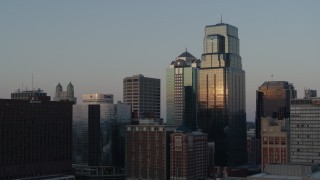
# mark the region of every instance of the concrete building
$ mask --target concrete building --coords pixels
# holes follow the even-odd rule
[[[20,179],[29,178],[37,176],[62,175],[68,175],[72,173],[72,118],[72,103],[68,102],[60,102],[33,100],[0,99],[0,158],[0,179]]]
[[[139,125],[127,125],[126,136],[126,180],[141,180],[154,179],[165,180],[169,179],[170,173],[170,148],[169,144],[170,140],[170,134],[174,131],[175,127],[165,125],[161,124],[155,123],[153,119],[145,119],[140,121]]]
[[[295,163],[315,163],[320,164],[320,98],[310,98],[308,99],[297,99],[291,100],[291,104],[290,131],[290,162]]]
[[[160,119],[160,79],[145,77],[140,74],[138,75],[133,75],[132,77],[128,77],[124,78],[123,83],[123,99],[125,104],[129,104],[132,108],[133,118],[141,119],[142,118],[153,118]]]
[[[262,157],[261,160],[262,168],[261,168],[263,173],[266,164],[284,164],[288,163],[289,156],[288,152],[289,152],[288,148],[289,142],[288,143],[289,127],[289,119],[279,120],[269,117],[265,118],[261,118],[261,153]]]
[[[70,82],[67,87],[67,90],[65,91],[63,91],[63,89],[60,83],[56,86],[55,98],[54,96],[53,101],[69,101],[74,103],[75,105],[77,101],[76,97],[74,97],[74,88],[71,82]]]
[[[126,104],[121,103],[113,104],[113,95],[107,94],[83,94],[83,104],[73,105],[73,166],[76,171],[76,177],[89,179],[100,178],[107,178],[124,177],[125,151],[125,131],[126,125],[130,124],[131,118],[131,106]],[[92,169],[89,171],[84,171],[87,169]]]
[[[215,163],[220,166],[233,166],[246,163],[247,159],[246,134],[246,117],[245,94],[245,72],[242,68],[242,62],[240,54],[238,32],[237,27],[228,24],[222,23],[214,25],[209,25],[205,27],[204,46],[204,51],[201,58],[201,63],[198,75],[198,89],[199,115],[197,120],[199,129],[208,134],[208,142],[215,142],[216,151],[215,152]]]
[[[186,50],[186,51],[177,57],[175,61],[172,61],[170,65],[167,69],[166,75],[167,95],[167,118],[166,120],[167,124],[170,124],[179,126],[183,124],[193,131],[197,129],[197,92],[197,81],[198,69],[201,61],[196,58]]]
[[[207,134],[197,131],[192,132],[190,129],[183,125],[175,130],[170,136],[170,180],[181,179],[204,179],[207,177],[208,169],[208,151]]]

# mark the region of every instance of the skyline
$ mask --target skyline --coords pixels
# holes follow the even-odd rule
[[[255,92],[264,81],[279,80],[292,82],[298,92],[298,98],[303,96],[303,89],[308,88],[320,90],[320,84],[316,84],[319,64],[317,54],[320,49],[320,37],[316,35],[320,29],[320,25],[316,23],[320,13],[317,9],[320,2],[310,0],[308,4],[301,1],[280,1],[256,2],[247,0],[243,2],[231,1],[204,1],[200,2],[184,1],[149,2],[145,1],[134,2],[80,1],[0,1],[0,21],[1,27],[0,42],[0,98],[9,99],[11,93],[20,88],[22,83],[31,90],[33,73],[35,88],[41,88],[53,98],[56,85],[60,82],[64,88],[71,81],[75,89],[75,95],[78,99],[78,104],[82,103],[82,94],[89,93],[105,93],[114,94],[116,100],[122,100],[122,82],[125,77],[140,74],[149,77],[161,79],[161,117],[165,118],[166,90],[166,69],[174,59],[187,49],[192,54],[199,59],[203,51],[204,26],[220,23],[220,18],[222,13],[223,22],[238,27],[240,43],[240,52],[244,69],[246,73],[246,101],[247,121],[254,121],[255,101]]]

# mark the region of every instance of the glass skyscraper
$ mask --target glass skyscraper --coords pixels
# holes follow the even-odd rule
[[[205,27],[204,47],[204,52],[201,58],[201,64],[198,75],[198,95],[199,107],[198,126],[203,132],[208,133],[208,142],[215,142],[216,147],[215,158],[216,165],[226,166],[246,163],[247,159],[246,138],[246,121],[245,98],[245,72],[242,68],[241,58],[239,54],[239,49],[238,28],[228,24],[220,23],[215,25],[210,25]]]
[[[196,130],[197,106],[197,76],[200,60],[197,59],[186,50],[186,51],[177,57],[175,61],[172,61],[170,65],[167,69],[166,75],[167,91],[167,123],[171,125],[175,125],[179,126],[182,124],[186,125],[190,130]]]

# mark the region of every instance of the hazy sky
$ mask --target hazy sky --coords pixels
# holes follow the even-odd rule
[[[135,1],[129,0],[125,1],[119,0],[110,1],[104,0],[53,0],[49,1],[37,0],[20,1],[10,0],[0,0],[0,98],[10,98],[10,93],[22,86],[32,88],[32,73],[34,77],[34,87],[43,89],[53,98],[56,85],[60,82],[65,89],[70,80],[75,88],[75,93],[80,102],[82,93],[113,93],[116,100],[122,100],[122,81],[124,77],[136,74],[142,74],[148,77],[161,78],[162,87],[162,117],[165,117],[165,73],[169,63],[173,60],[187,48],[190,53],[199,58],[203,51],[204,26],[219,23],[221,14],[223,14],[223,22],[239,27],[240,53],[242,58],[243,68],[246,72],[247,121],[254,121],[255,103],[255,91],[264,81],[273,80],[285,80],[293,83],[298,92],[298,96],[302,97],[304,88],[308,88],[320,90],[320,54],[320,0],[270,0],[266,1],[248,0],[202,0],[194,1],[187,0]]]

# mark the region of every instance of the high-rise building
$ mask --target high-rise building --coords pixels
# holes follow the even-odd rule
[[[186,125],[190,130],[196,130],[197,108],[197,73],[200,62],[201,61],[197,59],[186,50],[186,51],[177,57],[175,61],[172,61],[170,65],[167,69],[166,75],[167,91],[167,116],[166,120],[167,124],[170,124],[179,126],[182,124]]]
[[[61,174],[68,174],[72,173],[72,118],[72,103],[68,102],[59,102],[35,100],[22,100],[0,99],[0,179],[20,179],[37,176],[45,176]]]
[[[132,109],[133,117],[138,119],[143,118],[153,118],[160,119],[160,79],[145,77],[140,74],[138,75],[133,75],[132,77],[128,77],[124,78],[123,83],[123,98],[125,104],[131,105]]]
[[[320,98],[310,98],[308,99],[297,99],[291,100],[290,123],[290,162],[295,163],[302,163],[307,164],[314,163],[319,164],[320,162],[320,127]]]
[[[289,155],[288,137],[289,129],[289,119],[277,120],[279,119],[274,119],[270,117],[264,118],[262,116],[261,121],[261,148],[262,152],[261,153],[262,170],[263,172],[266,165],[267,164],[284,164],[288,163]]]
[[[125,176],[123,171],[125,160],[125,131],[126,125],[130,124],[131,116],[131,109],[130,105],[125,104],[118,102],[117,104],[113,104],[113,95],[107,94],[83,94],[83,104],[73,105],[73,162],[77,177],[83,177],[90,179],[98,176],[109,177],[114,177],[116,170],[118,175],[122,173],[122,176]],[[87,168],[92,169],[92,173],[82,171]]]
[[[270,117],[281,120],[290,117],[290,99],[296,98],[296,91],[294,88],[293,84],[289,83],[285,81],[267,81],[262,84],[256,92],[256,120],[255,118],[256,126],[256,135],[257,139],[260,139],[261,131],[261,117]]]
[[[75,96],[74,98],[74,88],[71,82],[70,82],[67,87],[67,90],[65,91],[63,91],[63,89],[60,83],[56,86],[55,98],[54,96],[53,101],[69,101],[74,103],[75,105],[77,100]]]
[[[126,133],[126,179],[129,180],[152,179],[167,180],[170,176],[170,134],[174,131],[174,127],[170,126],[167,126],[163,124],[155,123],[153,119],[144,119],[140,120],[140,124],[136,125],[128,125]]]
[[[246,121],[245,98],[245,72],[242,68],[241,58],[239,52],[239,47],[238,28],[228,24],[220,23],[215,25],[210,25],[205,27],[204,47],[204,52],[201,58],[201,64],[198,75],[198,95],[199,107],[198,126],[203,132],[208,133],[208,142],[215,142],[216,151],[215,152],[215,163],[222,166],[246,163],[247,159],[246,134]]]
[[[174,133],[170,134],[170,180],[181,179],[206,179],[208,171],[208,149],[207,134],[197,131],[192,132],[191,130],[184,125],[177,127]]]

